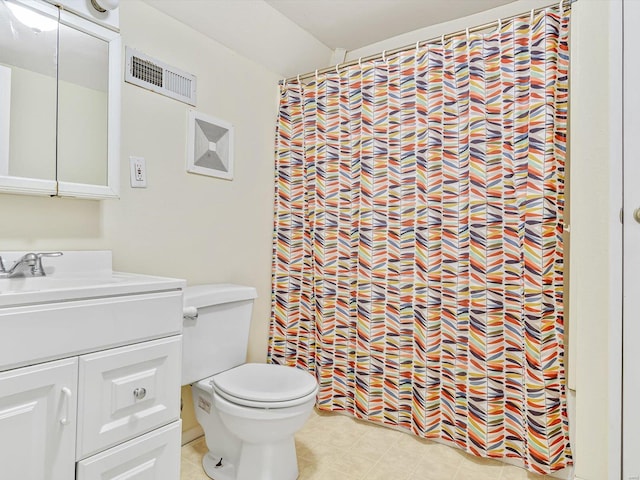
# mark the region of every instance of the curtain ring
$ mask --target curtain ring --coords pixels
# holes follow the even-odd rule
[[[441,42],[443,49],[445,46],[445,36],[443,33],[441,36]]]
[[[465,31],[466,35],[467,43],[469,40],[469,28],[467,27]]]
[[[530,17],[530,21],[531,27],[534,21],[535,9],[533,9],[532,8]]]
[[[297,75],[297,81],[299,85],[300,83],[300,74]]]
[[[339,68],[339,64],[336,64],[335,69],[337,75],[340,75]]]
[[[315,78],[317,84],[318,81],[318,69],[316,69],[315,72]]]
[[[361,63],[362,57],[359,57],[358,60],[358,65],[360,69],[362,68],[362,64]]]
[[[415,49],[417,53],[418,49],[419,50],[420,43],[419,39],[416,43]]]
[[[500,17],[498,20],[498,30],[497,28],[498,33],[500,33],[502,28],[502,20]]]
[[[560,0],[559,3],[559,8],[558,6],[561,16],[564,12],[564,0]]]
[[[283,87],[286,88],[287,84],[287,80],[286,76],[283,80]]]
[[[382,55],[382,60],[385,64],[386,62],[386,50],[383,50]]]

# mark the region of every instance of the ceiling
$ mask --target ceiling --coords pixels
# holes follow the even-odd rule
[[[270,70],[286,77],[324,67],[336,62],[332,55],[337,48],[351,51],[412,31],[474,14],[522,0],[143,0],[152,6],[242,55],[263,65]]]
[[[290,20],[308,32],[332,50],[336,48],[343,48],[347,50],[354,50],[404,33],[469,15],[510,3],[515,0],[264,0]]]

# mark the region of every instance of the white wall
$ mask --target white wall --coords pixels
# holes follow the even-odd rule
[[[572,357],[575,361],[576,414],[574,446],[576,457],[576,477],[585,480],[597,480],[609,478],[608,471],[620,460],[615,457],[608,458],[610,442],[618,442],[618,438],[609,436],[609,416],[610,402],[620,401],[610,395],[612,385],[619,383],[619,379],[609,377],[609,325],[617,319],[610,317],[613,292],[609,292],[611,210],[621,205],[611,205],[610,143],[614,141],[615,132],[610,131],[609,8],[609,2],[602,0],[582,0],[573,5],[572,52],[570,132],[571,184],[571,252],[570,265],[571,289],[570,318]]]

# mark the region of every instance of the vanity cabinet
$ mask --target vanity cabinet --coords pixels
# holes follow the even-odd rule
[[[81,277],[76,271],[68,278],[51,276],[40,279],[0,279],[0,478],[14,480],[104,480],[113,479],[178,480],[180,475],[180,446],[181,436],[180,403],[182,340],[182,280],[109,272],[106,276],[102,268],[103,277]],[[87,256],[64,253],[75,265],[82,265]]]
[[[179,418],[181,335],[7,371],[0,373],[0,462],[3,478],[27,480],[68,480],[74,478],[76,459],[79,463],[77,480],[86,479],[98,480],[136,478],[160,480],[178,480],[181,430]]]

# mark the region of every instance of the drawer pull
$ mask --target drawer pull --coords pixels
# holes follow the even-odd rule
[[[71,400],[72,394],[71,390],[66,387],[62,387],[63,400],[65,404],[65,416],[59,419],[61,425],[65,426],[70,423],[69,416],[69,405]]]
[[[134,398],[137,400],[143,400],[146,395],[146,389],[142,387],[138,388],[136,388],[133,392]]]

